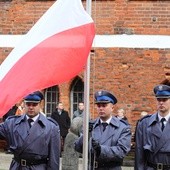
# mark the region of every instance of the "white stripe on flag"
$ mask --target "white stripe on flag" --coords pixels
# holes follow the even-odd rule
[[[82,5],[81,0],[58,0],[43,16],[24,37],[17,45],[1,65],[0,68],[0,89],[1,93],[0,102],[0,117],[7,112],[9,108],[13,105],[19,100],[29,93],[34,91],[43,89],[51,86],[56,85],[69,80],[78,74],[84,67],[87,61],[88,56],[91,48],[94,36],[94,24],[90,16],[87,14]]]

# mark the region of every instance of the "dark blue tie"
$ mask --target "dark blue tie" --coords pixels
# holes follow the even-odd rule
[[[33,121],[34,120],[30,118],[29,117],[28,122],[30,129],[32,125],[31,124]]]
[[[161,121],[161,130],[163,131],[165,127],[164,121],[165,123],[166,119],[164,118],[162,118]]]
[[[108,124],[109,123],[104,122],[102,123],[103,129],[104,132],[106,128]]]

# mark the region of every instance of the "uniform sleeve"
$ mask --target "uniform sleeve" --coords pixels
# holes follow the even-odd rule
[[[5,123],[0,123],[0,139],[2,140],[6,139],[7,131]]]
[[[60,166],[60,147],[61,149],[60,144],[61,146],[60,141],[60,133],[59,126],[54,125],[52,131],[50,135],[51,135],[50,143],[49,148],[49,157],[48,170],[59,170]]]
[[[75,150],[80,153],[84,152],[83,151],[83,135],[82,135],[75,141],[74,146],[75,144]]]
[[[142,126],[143,128],[142,122],[138,122],[138,124],[136,130],[136,137],[135,141],[136,139],[135,152],[135,170],[144,170],[144,163],[145,161],[144,159],[145,155],[144,157],[143,142],[143,132],[142,134],[143,129]]]
[[[120,163],[130,150],[131,146],[131,133],[130,126],[128,125],[126,126],[122,129],[120,129],[121,131],[119,136],[117,136],[118,140],[117,139],[117,143],[112,146],[105,145],[101,145],[101,153],[99,157],[104,157],[105,159],[117,161],[119,162],[120,160]]]

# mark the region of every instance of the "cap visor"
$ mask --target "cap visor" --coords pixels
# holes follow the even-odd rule
[[[109,101],[96,101],[95,104],[104,103],[108,104],[106,103],[112,103]]]
[[[40,103],[40,101],[27,100],[24,100],[25,103]]]
[[[170,98],[170,96],[156,96],[156,98]]]

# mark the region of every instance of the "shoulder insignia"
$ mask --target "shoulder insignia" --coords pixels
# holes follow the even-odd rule
[[[47,117],[47,120],[51,121],[53,123],[57,126],[59,126],[59,125],[53,118],[49,117]]]
[[[140,119],[139,121],[141,121],[147,118],[151,117],[151,114],[149,114],[145,116]]]
[[[130,125],[126,120],[122,119],[120,119],[120,121],[127,125]]]
[[[22,116],[20,115],[13,115],[9,116],[6,120],[8,120],[14,118],[18,118]]]

